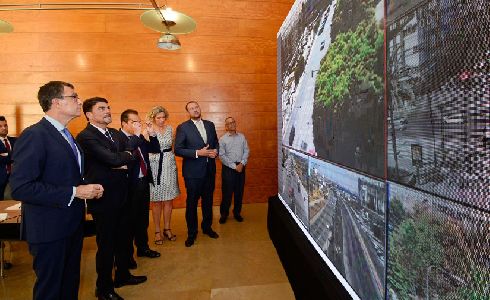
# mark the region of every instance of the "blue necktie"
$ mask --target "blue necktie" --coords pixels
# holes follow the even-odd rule
[[[66,127],[62,131],[65,136],[69,142],[70,145],[77,161],[78,164],[78,153],[77,148],[75,144],[75,142],[71,134]]]

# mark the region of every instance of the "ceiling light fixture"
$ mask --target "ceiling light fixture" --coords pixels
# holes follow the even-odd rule
[[[159,39],[157,44],[158,48],[164,49],[167,50],[177,50],[181,48],[181,46],[180,42],[177,37],[169,33],[164,33]]]
[[[155,0],[150,0],[154,9],[147,11],[141,15],[141,21],[146,27],[159,32],[164,33],[159,39],[157,45],[160,48],[168,50],[176,50],[181,48],[180,40],[174,35],[181,34],[186,34],[195,30],[196,24],[192,18],[184,14],[167,7],[166,4],[162,7],[158,6]]]

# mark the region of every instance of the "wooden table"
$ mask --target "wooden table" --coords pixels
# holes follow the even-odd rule
[[[7,219],[0,221],[0,277],[4,277],[4,249],[3,245],[4,241],[9,240],[14,240],[19,241],[21,238],[20,234],[21,220],[21,210],[6,210],[6,208],[10,207],[19,203],[21,201],[11,200],[0,201],[0,213],[7,213]],[[84,237],[95,235],[95,223],[90,215],[86,215],[84,226]]]
[[[4,277],[4,240],[20,240],[20,231],[21,213],[20,209],[16,210],[6,210],[7,208],[15,205],[20,203],[20,201],[12,200],[5,200],[0,202],[0,213],[7,213],[7,219],[0,221],[0,277]]]

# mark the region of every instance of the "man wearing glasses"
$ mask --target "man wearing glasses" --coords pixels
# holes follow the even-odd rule
[[[83,152],[66,127],[69,122],[81,114],[81,104],[72,84],[59,81],[52,81],[39,88],[38,98],[45,115],[39,122],[24,130],[16,143],[13,155],[13,166],[10,181],[13,198],[22,200],[22,237],[27,240],[30,252],[33,257],[33,266],[37,279],[34,286],[33,299],[78,299],[78,294],[80,275],[80,263],[83,238],[83,223],[85,216],[85,199],[98,199],[102,197],[104,190],[101,184],[84,184],[82,174]]]
[[[249,153],[248,143],[243,134],[236,132],[236,121],[231,117],[225,118],[225,127],[227,132],[219,139],[219,156],[222,163],[222,201],[220,207],[220,212],[221,216],[219,220],[220,225],[226,222],[231,204],[232,197],[234,194],[234,205],[233,212],[235,220],[239,222],[243,222],[243,218],[241,215],[242,202],[245,180],[245,167],[248,161]]]
[[[154,183],[149,160],[149,152],[159,152],[160,146],[155,132],[151,129],[143,135],[141,121],[137,111],[130,109],[126,109],[121,115],[121,136],[123,141],[130,142],[134,140],[137,147],[133,151],[134,162],[128,166],[129,187],[128,194],[128,200],[130,208],[130,216],[129,221],[131,246],[130,247],[130,258],[129,267],[132,269],[138,267],[133,257],[134,251],[132,243],[133,239],[137,249],[137,256],[142,257],[155,258],[160,257],[160,253],[149,248],[148,241],[149,212],[150,200],[150,183]],[[144,135],[147,135],[148,140],[146,140]]]

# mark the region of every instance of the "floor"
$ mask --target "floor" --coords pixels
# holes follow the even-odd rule
[[[186,229],[183,209],[173,210],[172,230],[178,237],[176,242],[165,241],[163,245],[150,244],[151,248],[160,252],[162,256],[156,259],[144,258],[137,258],[138,268],[132,271],[132,275],[148,275],[148,281],[138,286],[126,286],[115,290],[125,299],[214,299],[279,299],[283,300],[294,299],[294,295],[267,231],[267,204],[248,204],[243,207],[244,223],[238,223],[232,218],[225,224],[221,225],[217,222],[219,215],[219,207],[214,207],[214,228],[220,235],[220,239],[214,240],[200,233],[193,247],[187,249],[184,245]],[[12,269],[5,271],[6,277],[0,280],[0,300],[32,299],[32,289],[35,279],[31,266],[32,260],[27,250],[27,245],[22,242],[9,243],[12,249],[11,260],[13,264]],[[82,272],[80,288],[80,299],[95,299],[94,292],[96,275],[95,270],[95,237],[89,237],[84,240],[83,256],[81,264]],[[153,225],[150,223],[150,240],[153,244]],[[7,258],[9,258],[9,252],[7,247]]]

